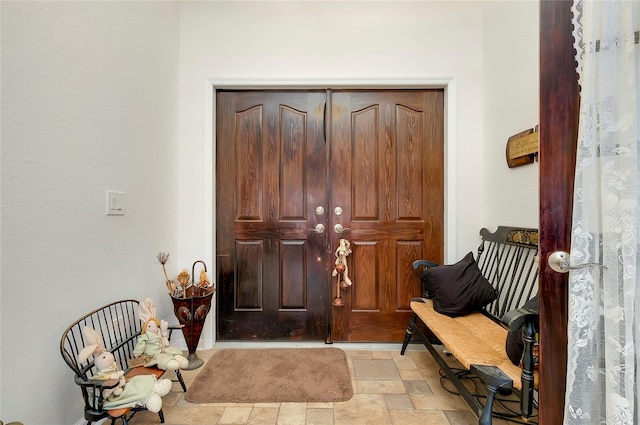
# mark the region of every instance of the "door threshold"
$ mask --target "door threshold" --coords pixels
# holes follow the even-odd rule
[[[332,344],[326,344],[322,341],[219,341],[214,343],[213,349],[247,349],[270,348],[308,348],[335,347],[344,350],[365,350],[400,351],[403,343],[365,342],[335,342]],[[407,350],[424,350],[425,348],[420,344],[410,344]]]

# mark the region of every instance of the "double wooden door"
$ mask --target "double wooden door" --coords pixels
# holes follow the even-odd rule
[[[304,91],[219,91],[216,95],[216,237],[218,293],[218,340],[284,340],[401,341],[410,314],[409,300],[422,292],[419,279],[410,265],[417,258],[443,259],[443,205],[444,201],[443,166],[443,90],[308,90]],[[352,253],[346,258],[352,287],[340,290],[332,273],[340,239],[349,240]],[[334,306],[334,299],[339,296],[345,305]]]

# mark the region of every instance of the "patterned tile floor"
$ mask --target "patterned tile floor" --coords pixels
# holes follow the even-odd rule
[[[179,385],[175,383],[172,392],[162,399],[166,425],[260,424],[277,425],[408,425],[414,424],[443,425],[476,425],[477,421],[460,396],[448,392],[440,384],[439,368],[427,351],[412,344],[404,357],[399,354],[399,345],[363,349],[359,344],[333,344],[346,351],[354,392],[353,398],[346,402],[326,403],[237,403],[193,404],[185,401]],[[158,415],[147,412],[140,412],[130,421],[131,425],[154,425],[159,423]],[[216,349],[231,348],[219,343],[214,350],[198,351],[198,356],[207,361]],[[184,371],[183,376],[188,387],[198,373],[197,369],[192,371]],[[494,425],[504,425],[508,423],[500,419],[494,419]]]

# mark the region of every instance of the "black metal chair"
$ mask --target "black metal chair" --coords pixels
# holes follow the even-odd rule
[[[108,410],[103,409],[103,398],[102,394],[104,389],[114,388],[117,384],[117,380],[106,380],[92,379],[97,371],[93,361],[88,360],[84,363],[79,360],[79,355],[82,349],[87,345],[82,330],[85,326],[92,327],[101,335],[105,349],[113,354],[117,363],[125,372],[126,377],[141,374],[155,374],[159,379],[166,371],[153,367],[142,367],[128,368],[129,362],[133,357],[133,351],[141,331],[142,324],[137,314],[139,301],[130,299],[117,301],[99,308],[83,316],[68,327],[63,333],[60,344],[61,354],[65,362],[73,371],[76,384],[80,387],[84,403],[84,417],[89,424],[110,417],[112,425],[118,418],[126,425],[132,416],[139,411],[147,409],[143,407],[137,407]],[[175,370],[176,378],[171,380],[180,383],[182,390],[186,392],[186,386],[179,370]],[[164,417],[162,409],[159,413],[160,422],[164,424]]]

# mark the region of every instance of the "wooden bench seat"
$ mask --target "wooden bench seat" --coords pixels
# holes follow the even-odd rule
[[[535,368],[533,349],[538,318],[538,313],[522,307],[537,294],[537,229],[500,226],[494,233],[482,228],[480,232],[482,239],[477,256],[477,262],[481,273],[498,293],[497,299],[479,311],[456,317],[451,317],[436,310],[424,287],[425,297],[412,299],[410,306],[414,314],[408,325],[401,351],[403,355],[409,343],[416,336],[422,342],[478,418],[480,425],[489,425],[492,421],[494,396],[497,392],[516,390],[520,397],[521,415],[525,421],[532,416],[535,405],[534,393],[538,385],[538,374]],[[442,350],[437,350],[433,345],[442,345],[467,371],[479,377],[486,384],[488,395],[484,403],[464,385],[459,374],[453,371],[443,357]],[[505,349],[508,332],[523,333],[524,349],[521,366],[513,365]],[[414,264],[414,269],[437,267],[435,263],[419,259]]]
[[[508,331],[505,327],[498,325],[485,315],[479,312],[464,316],[453,318],[440,314],[433,309],[433,302],[428,299],[423,299],[424,302],[416,301],[411,302],[411,308],[434,334],[442,344],[466,369],[470,369],[473,364],[496,366],[512,379],[514,388],[521,389],[522,385],[521,377],[522,369],[511,362],[505,351],[505,343]],[[534,371],[536,379],[534,384],[537,389],[537,371]]]

